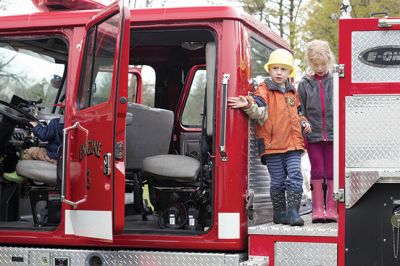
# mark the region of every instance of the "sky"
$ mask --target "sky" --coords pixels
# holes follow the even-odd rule
[[[174,6],[189,6],[210,5],[210,3],[219,4],[231,5],[239,7],[238,0],[153,0],[152,3],[154,7],[159,7],[163,6],[167,7]],[[0,15],[9,15],[26,14],[30,13],[37,12],[37,9],[33,5],[31,0],[0,0],[0,2],[7,2],[7,10],[0,10]],[[130,0],[131,8],[141,8],[145,7],[146,0]],[[107,5],[113,2],[113,0],[97,0],[97,1]]]
[[[1,10],[0,13],[1,15],[5,15],[24,14],[31,13],[35,11],[36,10],[30,0],[16,0],[12,1],[7,1],[8,2],[7,6],[7,10]],[[0,0],[0,2],[7,2],[3,0],[2,0]]]

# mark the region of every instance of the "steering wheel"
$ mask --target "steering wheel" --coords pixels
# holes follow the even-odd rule
[[[0,100],[0,114],[4,117],[12,121],[17,124],[19,124],[25,126],[30,126],[30,121],[34,121],[38,123],[40,123],[40,121],[34,116],[27,112],[23,110],[22,110],[16,106]]]

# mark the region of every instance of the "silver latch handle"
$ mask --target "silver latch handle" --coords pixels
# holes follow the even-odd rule
[[[385,28],[389,28],[393,26],[394,25],[400,25],[400,19],[395,19],[383,18],[378,20],[378,27]]]
[[[333,73],[333,130],[333,158],[333,193],[336,199],[339,194],[339,66],[335,65]],[[331,196],[333,195],[328,195]]]

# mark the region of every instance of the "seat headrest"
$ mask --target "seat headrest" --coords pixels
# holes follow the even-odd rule
[[[151,156],[163,154],[167,154],[169,150],[174,119],[174,114],[172,111],[163,109],[149,107],[144,105],[133,103],[128,103],[128,113],[132,115],[132,120],[126,127],[126,135],[127,133],[126,142],[127,150],[126,161],[127,169],[142,169],[142,162],[144,158]]]

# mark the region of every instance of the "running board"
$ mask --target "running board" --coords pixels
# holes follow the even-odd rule
[[[249,235],[271,235],[302,236],[312,236],[333,237],[337,237],[338,234],[337,223],[311,223],[311,214],[301,216],[304,221],[304,226],[293,226],[278,224],[274,224],[273,222],[256,226],[249,227],[248,230]]]
[[[37,248],[9,247],[0,247],[0,265],[18,266],[21,265],[30,265],[34,266],[39,265],[47,266],[54,265],[66,265],[70,266],[77,265],[117,265],[121,266],[128,265],[189,265],[193,266],[202,265],[216,265],[237,266],[248,258],[246,253],[223,253],[189,252],[146,251],[128,250],[123,250],[119,251],[113,250],[85,250],[63,249]]]

